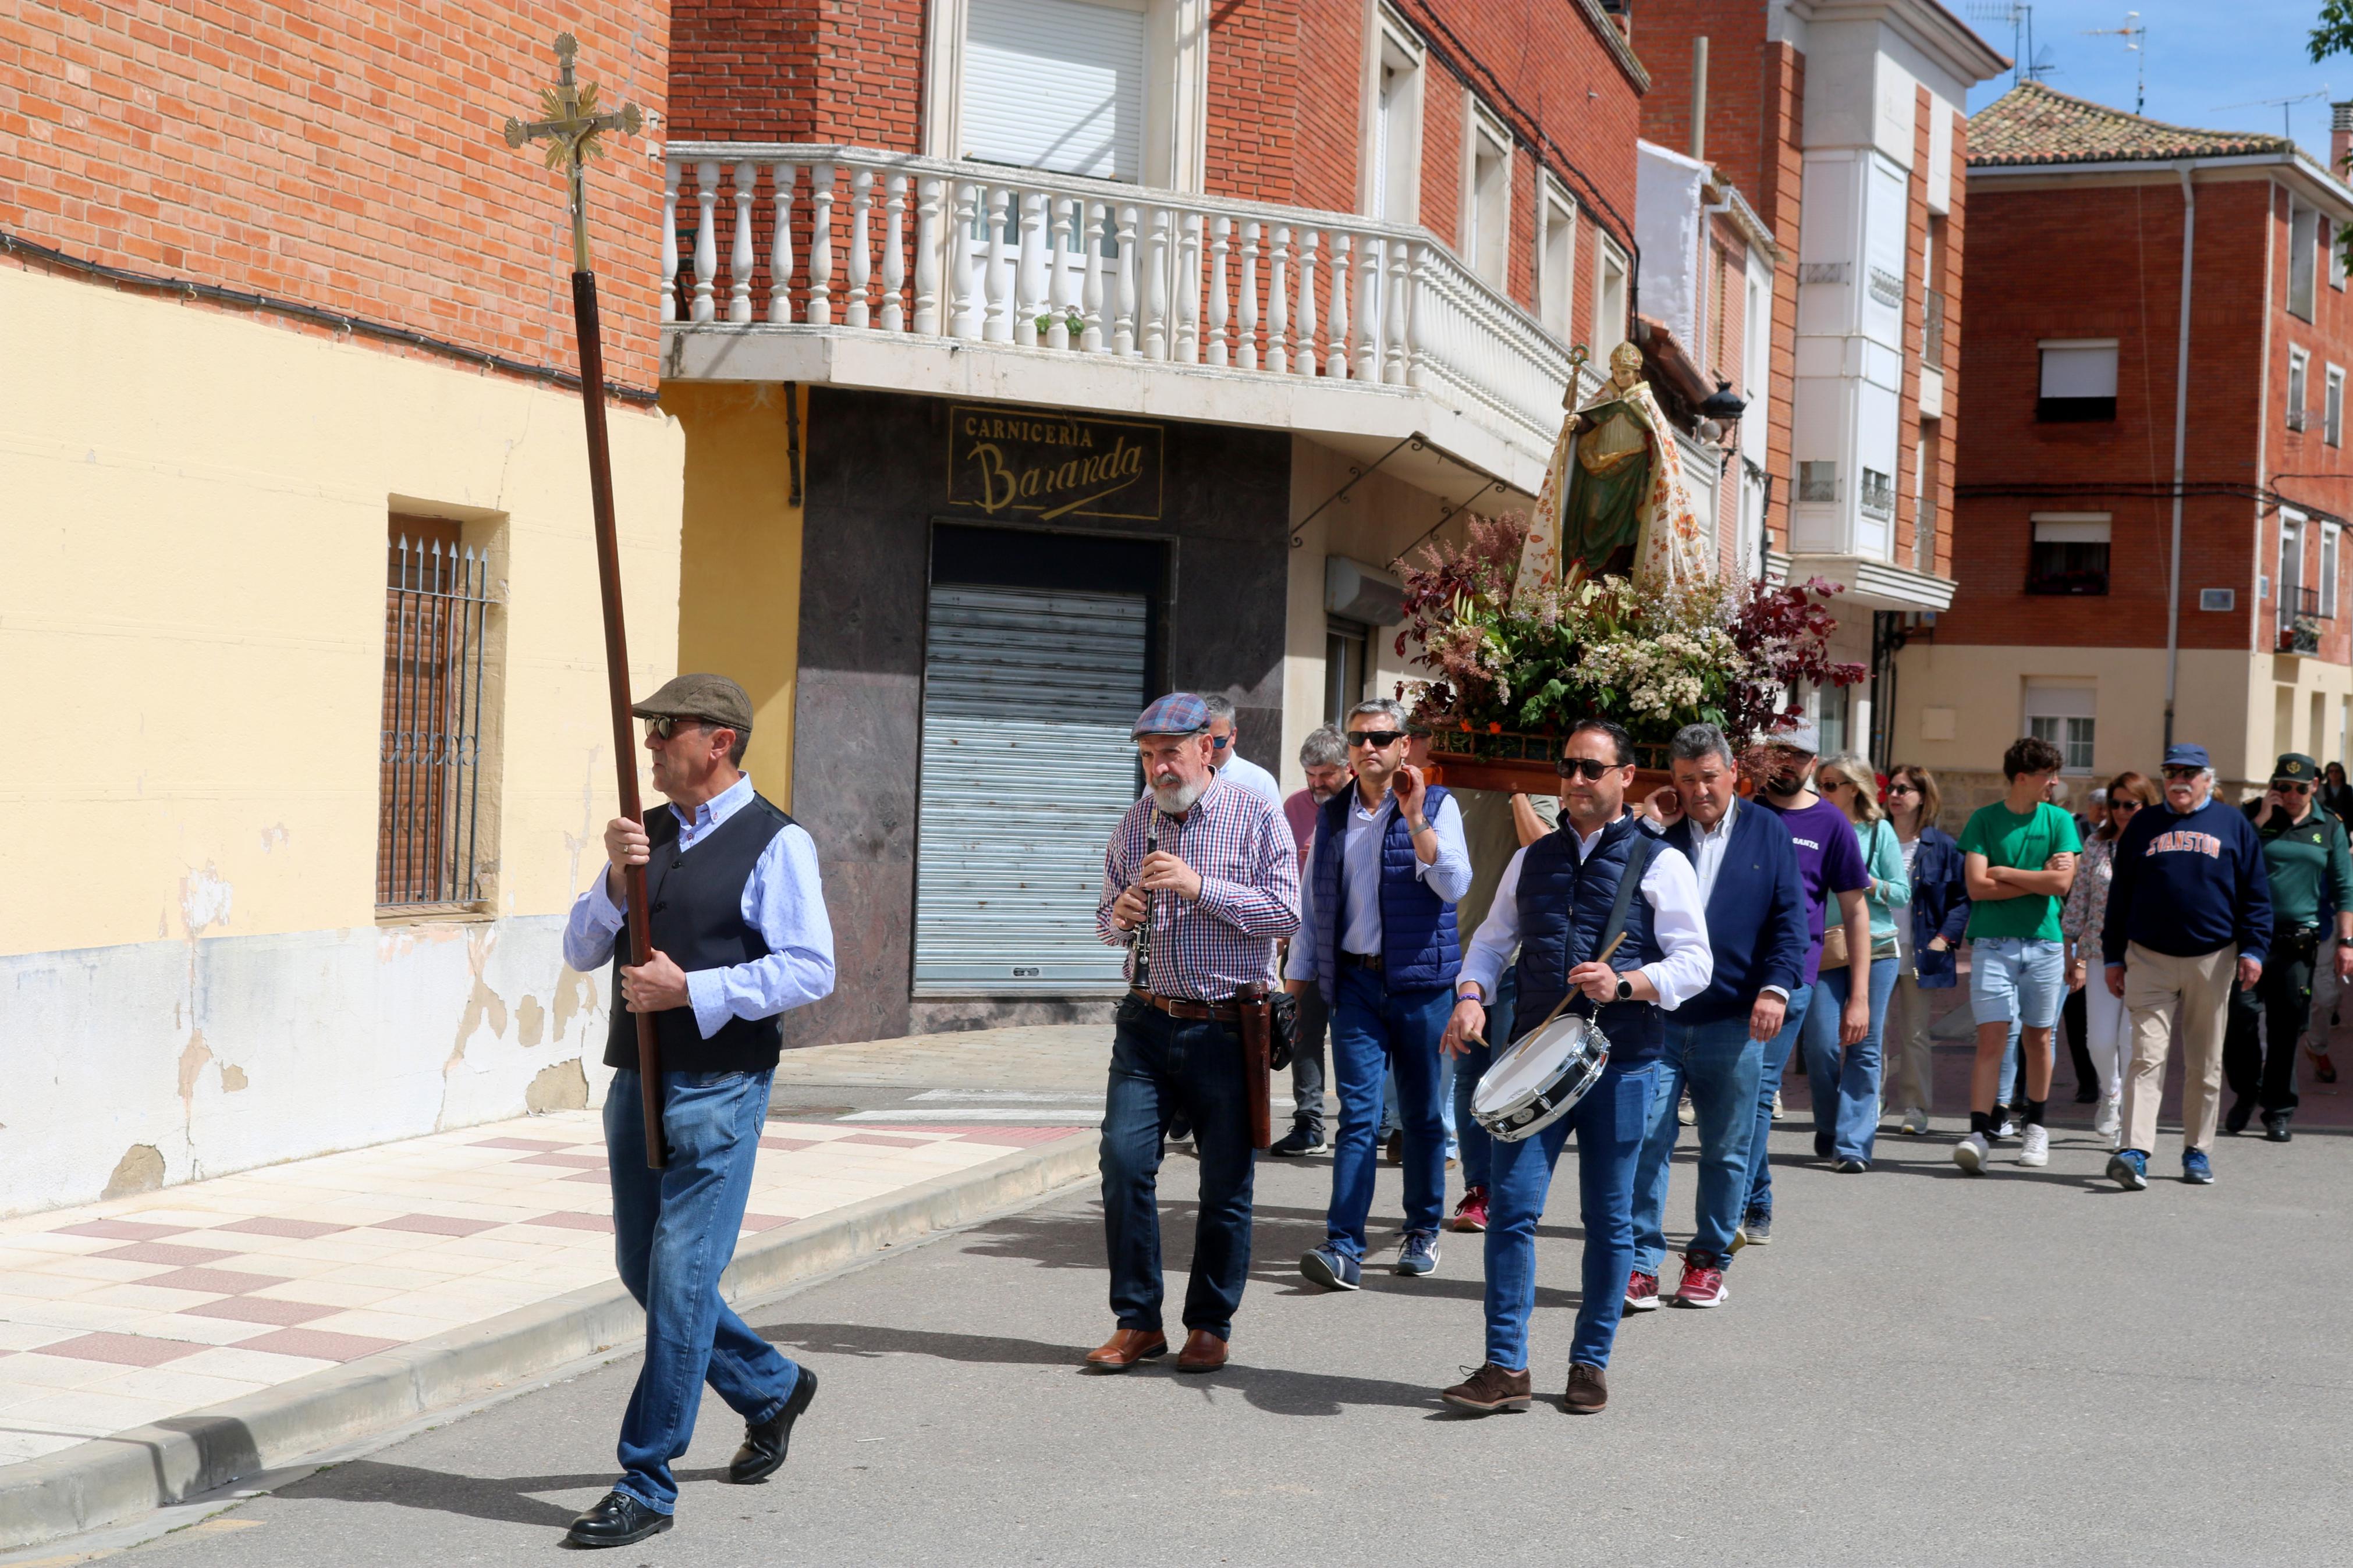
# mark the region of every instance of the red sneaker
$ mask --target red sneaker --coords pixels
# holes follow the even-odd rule
[[[1450,1228],[1457,1232],[1475,1233],[1485,1232],[1488,1225],[1488,1197],[1485,1186],[1472,1186],[1466,1190],[1457,1205],[1450,1223]]]
[[[1655,1275],[1637,1270],[1630,1272],[1625,1293],[1624,1305],[1627,1311],[1648,1311],[1657,1310],[1661,1304],[1658,1289],[1658,1280]]]
[[[1725,1304],[1728,1296],[1723,1268],[1697,1264],[1688,1256],[1684,1261],[1683,1275],[1673,1300],[1677,1306],[1689,1308],[1713,1308]]]

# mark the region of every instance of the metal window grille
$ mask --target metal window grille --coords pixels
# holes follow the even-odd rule
[[[1885,306],[1894,308],[1902,306],[1904,294],[1904,280],[1901,275],[1883,268],[1871,268],[1868,277],[1868,291],[1874,300]]]
[[[482,897],[479,823],[483,724],[484,645],[491,598],[487,551],[463,545],[456,525],[421,519],[399,519],[389,543],[380,763],[379,843],[376,902],[380,910],[473,905]]]
[[[2309,423],[2309,410],[2301,405],[2291,405],[2286,410],[2286,426],[2292,432],[2302,432],[2307,429]]]
[[[1811,460],[1799,463],[1799,499],[1801,502],[1815,503],[1835,502],[1838,499],[1837,467],[1835,461]]]
[[[1862,470],[1861,510],[1865,515],[1883,520],[1892,519],[1894,511],[1894,479],[1891,476],[1865,467]]]

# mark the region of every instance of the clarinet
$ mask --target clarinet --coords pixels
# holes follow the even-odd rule
[[[1131,984],[1137,990],[1149,994],[1149,944],[1155,904],[1152,892],[1147,889],[1145,892],[1145,912],[1131,939]],[[1146,858],[1156,852],[1157,835],[1161,818],[1156,805],[1153,813],[1144,853]]]

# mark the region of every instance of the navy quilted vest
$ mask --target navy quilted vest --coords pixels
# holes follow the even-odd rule
[[[1454,905],[1439,898],[1414,872],[1418,863],[1410,832],[1400,812],[1388,813],[1380,849],[1381,883],[1379,893],[1385,982],[1391,991],[1451,985],[1461,968],[1461,954]],[[1344,839],[1356,792],[1353,784],[1321,806],[1310,880],[1316,921],[1318,983],[1327,1001],[1333,1000],[1343,911],[1341,891]],[[1448,791],[1432,784],[1426,790],[1425,818],[1434,822]]]
[[[1620,877],[1641,832],[1636,816],[1628,814],[1606,827],[1589,857],[1580,864],[1575,831],[1565,815],[1558,827],[1526,849],[1518,881],[1517,904],[1521,952],[1516,970],[1518,991],[1514,1029],[1522,1035],[1540,1025],[1567,991],[1567,973],[1599,951]],[[1657,1058],[1662,1039],[1662,1014],[1653,1003],[1631,1001],[1602,1005],[1596,1019],[1610,1043],[1611,1062],[1630,1067]],[[1651,910],[1639,889],[1629,904],[1625,938],[1609,961],[1613,969],[1627,973],[1665,956],[1654,934]]]

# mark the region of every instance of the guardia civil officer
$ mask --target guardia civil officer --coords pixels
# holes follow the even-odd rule
[[[609,868],[574,905],[563,944],[566,964],[584,972],[613,961],[617,999],[605,1063],[617,1069],[604,1105],[619,1274],[647,1315],[646,1352],[617,1444],[622,1476],[604,1500],[575,1521],[565,1540],[576,1547],[623,1546],[670,1528],[679,1491],[670,1466],[687,1450],[706,1381],[746,1422],[745,1437],[725,1473],[732,1483],[762,1481],[783,1465],[793,1425],[816,1394],[816,1374],[783,1356],[729,1310],[718,1291],[742,1223],[781,1042],[780,1014],[829,994],[835,981],[833,945],[813,840],[739,770],[754,718],[747,694],[724,676],[680,675],[631,710],[645,721],[652,784],[671,803],[638,823],[617,817],[605,830]],[[653,1013],[661,1051],[665,1169],[648,1168],[633,1016]],[[653,951],[644,963],[615,959],[616,934],[625,924],[623,867],[644,865]]]

